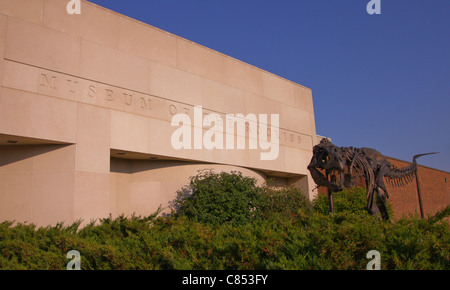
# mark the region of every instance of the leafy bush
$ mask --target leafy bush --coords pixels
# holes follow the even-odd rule
[[[404,217],[392,223],[385,222],[360,211],[361,201],[351,192],[341,193],[344,206],[332,216],[326,210],[322,211],[319,199],[312,208],[307,199],[294,188],[279,190],[268,187],[256,187],[253,182],[237,174],[223,175],[206,175],[192,182],[198,192],[211,194],[203,198],[215,201],[208,186],[239,196],[235,191],[237,185],[244,193],[245,202],[234,205],[241,213],[232,218],[223,213],[228,222],[210,222],[211,212],[223,214],[214,207],[210,208],[200,201],[184,199],[179,202],[185,213],[167,217],[157,216],[158,212],[148,217],[133,216],[129,217],[106,218],[80,228],[80,222],[65,227],[61,224],[54,227],[37,228],[33,225],[0,223],[0,269],[65,269],[69,260],[65,255],[71,250],[77,250],[81,253],[81,269],[183,269],[187,270],[230,269],[349,269],[364,270],[369,261],[365,255],[372,249],[381,253],[381,269],[437,269],[450,270],[450,229],[448,221],[450,206],[428,219],[419,219],[414,216]],[[249,201],[254,195],[258,203]],[[208,217],[205,222],[198,217]],[[326,202],[324,208],[329,208]]]
[[[234,224],[243,224],[247,222],[254,216],[261,206],[263,201],[260,188],[256,185],[257,181],[253,178],[243,176],[241,172],[235,172],[229,173],[225,172],[217,173],[209,170],[200,172],[198,175],[191,177],[190,182],[191,195],[182,194],[175,202],[178,207],[178,214],[186,216],[190,219],[204,223],[218,224],[226,222],[230,222]]]
[[[260,217],[265,219],[274,217],[275,215],[285,219],[295,217],[300,214],[309,214],[313,209],[312,205],[308,197],[299,190],[299,189],[292,186],[280,188],[274,188],[265,184],[261,189],[262,200],[260,208]]]
[[[403,218],[392,224],[381,221],[368,215],[348,214],[323,215],[316,212],[283,219],[279,215],[275,218],[260,219],[238,226],[228,223],[214,225],[201,223],[190,220],[186,217],[130,218],[102,219],[98,225],[91,224],[76,231],[59,227],[37,229],[30,225],[17,225],[13,227],[10,223],[0,223],[0,269],[64,269],[69,261],[65,256],[73,248],[81,253],[81,269],[232,269],[365,269],[368,261],[365,256],[369,250],[378,250],[381,254],[381,269],[450,269],[450,234],[448,222],[423,220],[415,218]]]
[[[349,189],[345,188],[339,192],[333,193],[333,201],[335,213],[339,213],[343,212],[348,213],[358,213],[363,214],[367,211],[363,208],[365,208],[367,204],[366,195],[366,190],[361,187],[356,187]],[[327,195],[319,195],[314,202],[314,208],[319,212],[323,214],[329,214],[329,201]]]
[[[333,201],[334,209],[335,213],[353,213],[365,215],[369,213],[366,211],[367,202],[366,189],[362,187],[356,187],[348,189],[346,188],[339,192],[333,193]],[[314,202],[314,206],[315,210],[323,214],[329,214],[329,201],[327,195],[321,195],[316,198]],[[388,199],[387,204],[389,215],[393,217],[393,212]]]

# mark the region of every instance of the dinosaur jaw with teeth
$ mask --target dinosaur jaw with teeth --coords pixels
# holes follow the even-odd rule
[[[342,189],[341,186],[337,182],[335,175],[330,175],[332,176],[331,180],[328,180],[325,174],[318,170],[320,169],[330,174],[333,170],[343,171],[341,163],[336,157],[334,148],[327,148],[324,146],[316,145],[313,150],[313,157],[308,167],[309,170],[313,179],[317,185],[326,187],[333,192],[336,192]]]

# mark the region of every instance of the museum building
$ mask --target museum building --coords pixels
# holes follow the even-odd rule
[[[178,190],[188,183],[190,177],[205,169],[239,171],[262,182],[270,177],[279,185],[296,185],[312,198],[315,186],[307,171],[316,137],[312,96],[310,89],[195,43],[83,0],[81,14],[68,15],[65,0],[1,0],[0,7],[0,220],[30,221],[39,225],[55,224],[60,221],[70,223],[81,218],[86,221],[111,215],[132,214],[147,215],[174,199]],[[227,115],[259,117],[245,122],[245,130],[223,131],[223,143],[233,141],[236,146],[208,149],[195,143],[199,132],[201,141],[211,129],[194,120],[197,111],[206,119],[208,115],[219,116],[226,122]],[[174,132],[182,127],[172,126],[173,117],[180,114],[190,117],[192,124],[181,126],[192,130],[192,148],[176,148],[172,141]],[[258,142],[261,135],[267,135],[265,145],[271,145],[276,158],[261,158],[269,149]],[[271,115],[278,115],[278,123],[272,133]],[[243,146],[239,147],[238,140],[244,140]]]
[[[86,222],[111,215],[149,215],[161,206],[165,207],[199,170],[236,171],[256,178],[261,184],[270,177],[279,186],[295,185],[312,199],[317,193],[316,187],[307,169],[313,147],[322,138],[316,134],[312,94],[310,89],[208,48],[83,0],[81,14],[68,15],[65,0],[1,0],[0,5],[0,220],[25,221],[45,226],[63,221],[68,224],[80,219]],[[433,210],[449,203],[447,180],[448,173],[442,172],[445,192]]]

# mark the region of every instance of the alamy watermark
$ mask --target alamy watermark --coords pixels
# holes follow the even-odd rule
[[[72,250],[68,252],[66,256],[69,259],[73,259],[66,265],[66,269],[69,270],[80,270],[81,268],[81,255],[79,251],[75,250]]]
[[[366,9],[367,13],[371,15],[376,14],[381,14],[381,0],[372,0],[367,4]]]
[[[366,267],[366,270],[381,270],[381,255],[378,251],[374,250],[370,250],[366,255],[366,259],[371,259],[368,263]],[[66,266],[67,271],[68,270],[81,270],[81,255],[79,251],[75,250],[72,250],[67,253],[66,257],[71,260]]]
[[[66,7],[67,13],[71,15],[76,14],[81,14],[81,0],[70,0]]]
[[[367,13],[371,15],[376,14],[381,14],[381,0],[370,0],[366,7],[366,9]],[[70,0],[66,7],[67,13],[71,15],[76,14],[81,14],[81,0]]]
[[[370,250],[366,255],[367,260],[368,259],[373,259],[369,261],[366,268],[368,270],[380,270],[381,268],[381,255],[378,251],[374,250]]]
[[[258,142],[260,150],[265,151],[260,153],[260,160],[274,160],[278,158],[279,152],[279,114],[270,114],[270,128],[268,124],[268,116],[265,114],[248,114],[245,116],[242,114],[226,114],[224,119],[218,114],[208,114],[204,117],[202,106],[194,106],[194,118],[193,122],[188,114],[180,113],[173,116],[171,122],[171,126],[179,128],[172,133],[171,140],[171,145],[176,150],[181,150],[202,149],[211,150],[216,149],[223,150],[246,149],[247,138],[246,134],[248,131],[248,149],[258,149]],[[204,128],[209,128],[203,134]],[[235,124],[237,129],[235,135]]]

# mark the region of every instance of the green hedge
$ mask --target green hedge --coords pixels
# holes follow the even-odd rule
[[[224,172],[218,173],[209,170],[200,172],[198,175],[191,177],[187,195],[182,193],[186,193],[186,187],[178,194],[178,198],[174,203],[177,209],[177,213],[187,217],[191,220],[211,224],[218,224],[226,222],[230,222],[236,225],[248,223],[257,213],[263,202],[263,196],[260,189],[256,184],[256,179],[243,176],[241,172],[236,172],[228,173]]]
[[[33,225],[17,224],[6,222],[0,223],[0,269],[65,269],[69,259],[65,256],[71,249],[81,252],[81,269],[326,269],[349,269],[364,270],[369,260],[365,255],[372,249],[381,253],[381,269],[450,269],[450,233],[448,219],[450,207],[434,216],[423,220],[414,216],[405,217],[390,223],[373,217],[360,210],[358,194],[364,196],[364,192],[359,190],[342,193],[343,203],[349,203],[331,216],[324,208],[324,202],[319,199],[312,205],[297,189],[289,188],[280,191],[267,186],[259,187],[237,173],[222,175],[208,174],[195,180],[201,184],[201,180],[219,189],[229,188],[231,182],[242,187],[243,192],[234,192],[239,199],[246,192],[245,196],[257,196],[234,205],[242,210],[234,215],[223,215],[227,220],[219,221],[201,220],[201,216],[220,210],[200,201],[186,200],[196,198],[195,190],[174,202],[180,207],[170,216],[129,217],[107,218],[80,228],[78,223],[68,226],[58,225],[54,227],[37,228]],[[204,189],[212,195],[217,191]],[[250,188],[258,193],[249,193]],[[189,205],[189,211],[182,207]],[[195,211],[203,214],[192,215]],[[226,210],[235,210],[234,206]],[[215,198],[210,196],[206,200]]]

